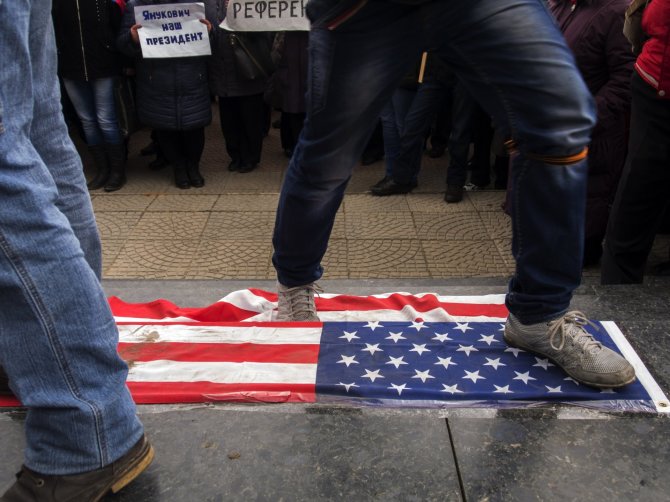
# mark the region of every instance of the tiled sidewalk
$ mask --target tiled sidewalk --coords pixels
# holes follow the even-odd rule
[[[228,159],[217,119],[206,131],[206,144],[201,166],[207,184],[201,189],[180,190],[173,186],[171,170],[151,171],[146,166],[152,158],[139,156],[139,149],[148,143],[148,131],[140,131],[132,137],[129,156],[128,183],[122,190],[109,194],[100,190],[91,194],[103,242],[105,279],[271,279],[275,277],[271,262],[271,238],[278,195],[288,161],[280,148],[278,130],[271,130],[265,142],[261,166],[254,172],[243,174],[227,172]],[[378,198],[367,193],[368,187],[383,176],[383,162],[356,168],[334,228],[329,249],[324,259],[325,279],[352,279],[486,277],[508,277],[513,269],[510,219],[500,210],[505,194],[501,191],[468,192],[461,203],[447,205],[443,200],[447,158],[431,159],[425,155],[418,188],[412,194]],[[651,263],[667,259],[668,238],[658,243]],[[598,269],[585,270],[585,275],[598,276]]]

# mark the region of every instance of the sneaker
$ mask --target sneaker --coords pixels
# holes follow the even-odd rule
[[[319,293],[323,291],[314,283],[290,288],[278,283],[278,308],[277,321],[294,321],[319,322],[314,301],[314,293]]]
[[[144,435],[123,457],[104,468],[81,474],[69,475],[42,475],[31,470],[24,466],[16,476],[17,480],[1,498],[2,502],[23,502],[34,501],[49,502],[62,501],[95,502],[99,501],[109,492],[116,493],[130,483],[150,465],[154,457],[154,450]]]
[[[571,311],[552,321],[526,325],[522,324],[514,315],[510,314],[507,320],[504,333],[504,339],[509,345],[541,355],[550,359],[563,369],[569,376],[582,383],[599,388],[614,388],[623,386],[636,380],[634,368],[620,355],[594,339],[584,328],[587,324],[594,325],[580,311]]]

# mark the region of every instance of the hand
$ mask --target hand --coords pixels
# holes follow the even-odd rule
[[[212,25],[210,21],[206,19],[200,19],[200,22],[206,25],[207,27],[208,32],[211,32],[212,28]]]
[[[130,27],[130,36],[134,43],[138,44],[140,43],[138,31],[142,26],[141,24],[136,24]]]

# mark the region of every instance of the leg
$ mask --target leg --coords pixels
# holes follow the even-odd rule
[[[231,159],[231,164],[228,169],[232,171],[237,170],[242,161],[242,135],[239,124],[241,120],[239,108],[238,97],[219,97],[220,123],[226,147],[226,151]]]
[[[318,18],[310,35],[310,61],[306,120],[298,145],[289,165],[280,198],[273,240],[275,251],[273,259],[280,283],[286,286],[299,286],[318,280],[322,274],[321,260],[326,250],[333,223],[353,168],[358,161],[382,108],[404,73],[419,54],[419,42],[413,34],[417,31],[417,10],[397,5],[369,2],[357,15],[333,31],[320,27]]]
[[[123,138],[120,130],[116,111],[116,107],[114,93],[114,87],[115,79],[111,77],[93,80],[90,84],[93,92],[96,120],[99,129],[106,144],[111,145],[123,144]]]
[[[56,58],[48,4],[32,4],[24,0],[5,1],[0,4],[0,49],[3,61],[11,61],[0,74],[0,87],[4,108],[12,112],[3,116],[4,132],[0,132],[0,184],[4,197],[0,209],[0,219],[3,223],[0,233],[0,314],[0,361],[9,376],[13,389],[29,410],[26,425],[27,444],[25,466],[43,474],[72,474],[100,469],[125,455],[144,434],[125,384],[127,368],[116,352],[118,336],[106,299],[94,271],[86,260],[80,243],[89,232],[83,228],[93,223],[89,202],[79,208],[79,214],[61,209],[83,200],[85,192],[80,165],[61,116],[55,64]],[[65,178],[69,193],[63,198],[54,176]],[[75,234],[69,218],[79,221],[79,235]]]
[[[657,97],[654,90],[635,74],[632,84],[633,95],[631,123],[628,155],[608,223],[601,272],[602,284],[642,283],[646,264],[656,234],[670,199],[670,171],[668,167],[670,160],[670,105]]]
[[[185,154],[187,162],[187,174],[191,187],[198,188],[204,186],[205,181],[200,172],[199,167],[200,161],[204,148],[205,140],[204,127],[186,131],[182,131],[182,137]]]
[[[187,189],[191,186],[188,178],[187,169],[187,160],[184,151],[183,140],[181,131],[163,130],[157,130],[156,135],[158,140],[158,144],[169,164],[173,166],[175,183],[175,186],[181,189]]]
[[[87,145],[92,146],[104,144],[104,137],[98,125],[96,112],[95,93],[94,88],[91,82],[79,81],[64,78],[63,83],[69,98],[80,120],[84,133]]]
[[[241,165],[238,172],[248,172],[256,168],[260,160],[264,133],[265,113],[265,106],[262,93],[256,95],[237,97],[238,102],[240,122],[237,123],[236,127],[241,130],[241,140],[240,145],[241,159]]]

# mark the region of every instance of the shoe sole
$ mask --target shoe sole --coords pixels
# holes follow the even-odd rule
[[[566,369],[550,356],[529,347],[521,343],[514,342],[508,338],[507,334],[504,332],[503,337],[504,341],[510,346],[524,350],[534,354],[540,355],[548,359],[558,366],[563,371],[571,377],[581,383],[595,388],[602,389],[620,388],[633,382],[636,380],[636,375],[633,373],[632,377],[624,382],[623,383],[611,384],[596,383],[587,381],[582,378],[577,376]]]
[[[110,492],[115,494],[124,488],[133,481],[149,467],[153,460],[155,455],[155,452],[152,446],[147,442],[147,448],[136,462],[129,465],[125,472],[122,473],[120,478],[112,482],[98,497],[93,499],[92,502],[99,502]]]

